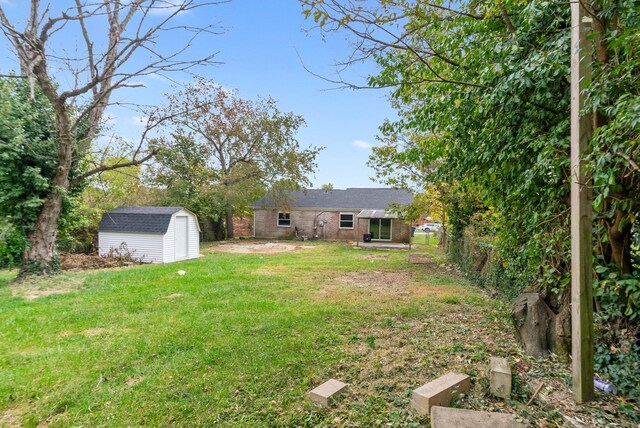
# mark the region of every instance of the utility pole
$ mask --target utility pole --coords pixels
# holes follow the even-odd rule
[[[592,115],[584,112],[584,88],[589,84],[591,77],[591,47],[587,37],[591,29],[592,18],[588,15],[582,3],[588,0],[571,0],[571,223],[571,284],[573,389],[576,402],[581,403],[594,400],[594,382],[593,359],[594,350],[593,331],[592,248],[592,197],[583,160],[588,148],[588,143],[592,133],[593,122]]]

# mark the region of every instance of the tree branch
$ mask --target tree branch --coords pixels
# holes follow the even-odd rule
[[[114,170],[131,166],[136,166],[141,164],[149,160],[153,157],[159,153],[160,149],[154,148],[149,151],[146,155],[141,158],[131,160],[126,162],[109,165],[101,165],[98,167],[94,168],[75,178],[71,182],[71,186],[76,185],[80,183],[90,177],[94,175],[102,172]]]
[[[636,162],[629,156],[621,151],[617,151],[616,154],[617,155],[621,157],[627,161],[632,169],[637,172],[640,172],[640,168]]]
[[[516,30],[506,9],[506,8],[502,2],[500,2],[500,11],[501,17],[507,28],[510,33],[514,36],[516,35]]]

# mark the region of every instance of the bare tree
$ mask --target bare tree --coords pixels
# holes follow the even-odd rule
[[[90,154],[92,142],[98,134],[113,92],[119,89],[141,86],[134,79],[143,76],[181,72],[191,72],[194,67],[212,64],[215,53],[196,58],[189,57],[189,50],[202,35],[216,34],[213,26],[196,27],[184,24],[178,16],[225,1],[171,0],[76,0],[59,9],[60,3],[42,5],[40,0],[31,0],[28,16],[23,28],[18,28],[19,21],[7,13],[8,9],[0,4],[0,27],[19,62],[22,76],[29,79],[33,90],[36,84],[52,105],[55,115],[56,133],[59,141],[55,176],[50,184],[50,194],[44,201],[33,228],[28,234],[30,245],[25,252],[23,270],[49,274],[55,267],[55,245],[65,193],[75,185],[100,172],[143,163],[155,155],[156,150],[146,145],[146,137],[163,119],[157,117],[149,123],[138,144],[132,148],[130,156],[120,162],[105,164],[96,163],[87,168],[79,177],[70,178],[70,172],[76,163],[86,161]],[[75,37],[78,47],[73,56],[63,48],[69,44],[68,37]],[[171,45],[182,38],[184,42],[169,50],[165,49],[167,37],[171,37]],[[63,86],[65,79],[74,82],[67,87]]]

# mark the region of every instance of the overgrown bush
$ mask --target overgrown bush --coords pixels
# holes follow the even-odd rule
[[[492,242],[492,238],[485,236],[477,236],[475,227],[468,227],[459,239],[448,234],[446,241],[447,242],[446,251],[449,259],[459,267],[472,282],[485,289],[495,291],[506,299],[513,299],[525,288],[526,282],[522,277],[516,278],[507,271],[506,266]]]
[[[622,274],[616,266],[610,265],[596,265],[597,278],[594,282],[594,293],[596,301],[597,311],[595,319],[596,325],[597,342],[595,358],[595,369],[599,374],[615,384],[621,394],[636,400],[640,400],[640,273],[636,269],[630,274]],[[602,262],[602,258],[598,257],[595,262]]]
[[[7,222],[0,222],[0,268],[13,268],[21,264],[24,249],[28,242],[24,233],[13,225]]]
[[[630,274],[622,274],[615,265],[603,265],[603,257],[597,257],[594,262],[596,277],[594,281],[596,344],[595,355],[595,371],[603,378],[615,384],[619,392],[628,399],[636,401],[640,399],[640,274],[636,269]],[[475,227],[466,227],[461,237],[448,236],[446,250],[451,260],[458,265],[471,281],[484,288],[495,291],[506,298],[513,299],[527,284],[522,282],[523,278],[506,269],[488,237],[477,236]],[[559,289],[552,287],[548,290],[550,296],[557,297]],[[540,287],[545,288],[545,276],[541,275],[538,280]],[[637,248],[634,248],[634,266],[638,266]]]
[[[598,313],[596,317],[598,340],[595,351],[594,366],[596,373],[614,384],[620,393],[628,399],[632,399],[636,401],[640,400],[640,346],[638,342],[637,329],[628,330],[624,329],[619,330],[608,328],[610,324],[599,319],[603,313]]]
[[[76,206],[63,216],[61,218],[59,224],[59,230],[57,242],[58,250],[64,253],[78,253],[89,254],[94,253],[97,249],[97,245],[98,229],[101,218],[100,213],[96,210],[91,210]]]

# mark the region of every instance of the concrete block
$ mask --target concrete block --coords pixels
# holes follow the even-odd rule
[[[317,387],[311,391],[310,390],[309,396],[311,400],[324,406],[327,407],[331,404],[331,402],[341,394],[346,392],[348,385],[335,379],[331,379]]]
[[[410,407],[416,410],[419,415],[428,415],[432,406],[446,406],[457,395],[462,392],[470,390],[471,385],[469,376],[457,373],[448,373],[414,390],[412,396],[410,403]]]
[[[432,428],[526,428],[524,424],[515,420],[513,415],[505,413],[485,412],[437,406],[431,407],[431,424]]]
[[[506,358],[492,357],[490,359],[490,390],[492,395],[505,399],[509,399],[511,395],[512,383],[511,385],[512,373],[508,360]]]

